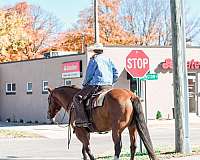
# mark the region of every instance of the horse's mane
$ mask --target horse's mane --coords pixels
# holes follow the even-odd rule
[[[64,86],[56,87],[55,90],[58,90],[63,91],[68,88],[75,89],[76,90],[80,90],[80,88],[79,87],[75,85],[70,85],[72,86]]]

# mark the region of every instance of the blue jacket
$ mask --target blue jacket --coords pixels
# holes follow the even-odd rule
[[[88,85],[101,85],[99,86],[108,85],[112,85],[117,81],[119,77],[118,72],[110,58],[107,57],[103,54],[100,54],[93,56],[90,60],[87,68],[85,78],[83,82],[83,86]]]

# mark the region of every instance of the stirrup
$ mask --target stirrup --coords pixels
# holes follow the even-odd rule
[[[83,96],[82,95],[78,95],[78,97],[81,101],[83,98]]]

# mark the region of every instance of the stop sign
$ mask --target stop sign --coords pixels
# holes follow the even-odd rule
[[[126,70],[131,76],[135,78],[139,78],[144,77],[147,72],[148,74],[149,68],[149,57],[141,50],[132,50],[128,55],[126,58]]]

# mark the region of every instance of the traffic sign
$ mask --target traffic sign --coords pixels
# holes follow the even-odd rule
[[[126,66],[125,68],[126,70],[132,77],[136,78],[140,78],[144,77],[147,72],[148,74],[149,68],[149,57],[141,50],[132,50],[128,55],[126,58]]]
[[[139,80],[158,80],[158,74],[147,73],[144,77]]]

